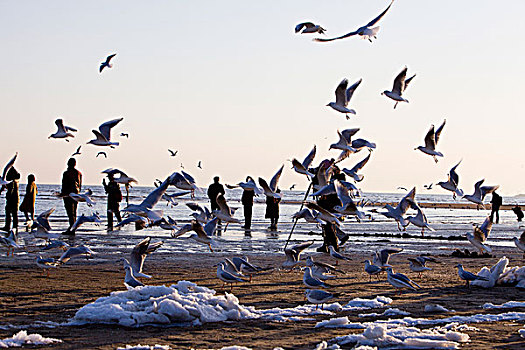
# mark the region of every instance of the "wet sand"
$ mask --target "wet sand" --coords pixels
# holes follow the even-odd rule
[[[241,345],[256,349],[271,349],[278,346],[288,349],[313,349],[319,342],[350,333],[361,333],[361,330],[314,328],[315,322],[333,317],[348,316],[351,321],[373,321],[375,318],[358,318],[359,311],[338,313],[332,316],[313,316],[317,321],[277,322],[254,320],[214,323],[191,327],[151,327],[135,328],[101,325],[29,328],[27,332],[60,339],[64,342],[45,347],[60,349],[115,349],[119,346],[142,344],[142,345],[167,344],[176,349],[217,349],[224,346]],[[0,312],[2,316],[0,325],[28,325],[40,321],[66,322],[81,307],[113,291],[124,290],[122,265],[115,256],[99,253],[97,257],[89,260],[78,258],[59,268],[52,270],[48,279],[36,265],[32,255],[20,255],[13,258],[0,257]],[[329,282],[334,286],[329,290],[341,294],[334,300],[342,304],[355,297],[372,298],[378,295],[390,296],[394,301],[389,307],[395,307],[411,313],[413,317],[439,318],[454,315],[472,315],[478,313],[496,313],[525,310],[521,309],[483,310],[481,306],[487,302],[499,304],[512,300],[524,300],[524,292],[512,287],[498,287],[488,290],[477,288],[466,289],[463,282],[458,279],[454,265],[460,261],[469,271],[477,271],[481,266],[495,264],[499,258],[479,259],[461,259],[449,257],[439,257],[441,264],[433,264],[433,271],[425,273],[422,280],[409,270],[406,258],[413,255],[403,254],[392,257],[391,262],[397,272],[403,272],[422,285],[423,290],[406,292],[398,297],[383,275],[380,281],[369,282],[369,277],[363,271],[362,260],[369,258],[369,252],[352,253],[352,261],[341,264],[348,274]],[[188,280],[224,293],[221,282],[216,278],[214,264],[227,255],[214,253],[171,254],[155,252],[147,259],[144,270],[154,278],[143,282],[152,285],[170,285],[180,280]],[[255,277],[252,283],[235,285],[233,292],[242,304],[254,306],[261,309],[275,307],[294,307],[304,303],[302,272],[282,273],[275,272]],[[524,326],[514,322],[474,324],[481,332],[470,332],[471,342],[461,345],[462,349],[496,348],[503,349],[523,349],[525,344],[517,331]],[[281,254],[259,254],[250,256],[258,265],[278,267],[282,260]],[[441,315],[430,315],[423,312],[424,304],[436,303],[457,312]],[[523,264],[522,257],[515,249],[508,249],[503,252],[511,260],[510,266]],[[3,330],[0,326],[0,337],[5,338],[13,335],[18,329]],[[328,257],[318,253],[316,259],[333,263]],[[382,312],[383,308],[364,312]]]

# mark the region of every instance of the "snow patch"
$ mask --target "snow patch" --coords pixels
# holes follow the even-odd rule
[[[61,340],[52,338],[46,338],[36,333],[32,334],[28,334],[26,330],[21,330],[10,338],[0,339],[0,348],[19,347],[26,345],[45,345],[54,343],[58,343],[62,342]]]
[[[500,305],[496,305],[491,303],[486,303],[481,307],[484,309],[493,309],[510,308],[514,308],[525,307],[525,302],[515,301],[509,301],[505,303]]]
[[[134,346],[130,345],[126,345],[125,347],[118,347],[117,350],[168,350],[172,349],[170,346],[166,345],[161,345],[157,344],[153,346],[143,345],[139,344]]]
[[[362,317],[371,317],[390,316],[400,315],[405,316],[410,315],[410,313],[399,309],[397,308],[390,308],[381,313],[382,314],[376,313],[360,314],[357,316]]]
[[[377,308],[381,308],[385,307],[394,301],[390,298],[382,296],[378,296],[373,299],[367,299],[357,298],[350,300],[346,305],[342,307],[342,311],[349,311],[369,309]]]
[[[441,305],[437,304],[426,304],[424,307],[424,312],[429,313],[441,313],[454,312],[454,310],[451,311]]]

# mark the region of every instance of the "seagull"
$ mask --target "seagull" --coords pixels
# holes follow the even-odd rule
[[[369,279],[370,283],[372,279],[372,275],[376,275],[378,280],[379,280],[379,273],[383,271],[383,270],[381,267],[374,265],[370,263],[370,260],[366,260],[364,261],[365,265],[364,270],[369,274],[370,280]]]
[[[112,68],[112,65],[110,63],[111,59],[116,56],[116,54],[112,54],[112,55],[107,56],[106,61],[101,63],[99,70],[99,74],[100,73],[102,72],[104,68]]]
[[[415,290],[417,288],[421,289],[421,287],[405,275],[400,273],[394,273],[391,267],[387,267],[386,269],[387,273],[387,280],[401,295],[401,289],[405,288]]]
[[[240,278],[225,270],[226,266],[225,262],[221,262],[218,264],[217,271],[217,277],[226,284],[229,283],[230,285],[230,291],[232,290],[233,284],[233,283],[240,282],[248,282],[247,280]]]
[[[403,197],[394,209],[390,204],[386,204],[383,208],[387,210],[387,212],[379,212],[388,218],[391,218],[396,220],[398,227],[400,231],[402,230],[400,226],[406,227],[408,224],[405,218],[403,217],[406,213],[411,205],[411,202],[415,202],[415,193],[416,189],[415,187],[410,191]]]
[[[335,250],[333,246],[329,245],[331,246],[328,246],[330,256],[336,259],[336,265],[338,265],[338,261],[341,260],[343,260],[350,261],[351,259],[341,254]]]
[[[62,251],[65,251],[70,248],[69,244],[59,240],[50,240],[47,245],[42,248],[42,251],[50,250],[55,248],[62,249]]]
[[[189,225],[185,225],[178,231],[171,236],[177,238],[178,237],[185,233],[190,231],[194,231],[196,233],[190,235],[187,239],[192,239],[199,243],[207,245],[211,252],[213,252],[212,246],[213,240],[211,237],[215,233],[218,223],[219,218],[215,218],[210,221],[203,227],[197,220],[193,220]]]
[[[185,204],[195,213],[189,214],[194,217],[194,219],[201,223],[205,224],[211,220],[212,219],[212,215],[210,211],[209,211],[207,207],[202,207],[196,203],[191,202]]]
[[[183,170],[184,168],[183,163],[181,163],[180,166]]]
[[[15,248],[20,248],[20,246],[18,243],[18,238],[16,233],[15,233],[12,229],[7,237],[5,237],[2,235],[0,235],[0,243],[5,246],[7,247],[7,256],[8,258],[11,252],[11,256],[14,256],[14,252]]]
[[[302,252],[303,251],[309,247],[315,242],[313,241],[309,242],[307,242],[295,245],[291,247],[284,250],[285,256],[286,256],[286,260],[282,263],[282,267],[285,268],[290,269],[290,271],[297,265],[300,263],[300,256]]]
[[[465,195],[462,197],[478,205],[478,210],[480,206],[484,206],[483,201],[486,195],[493,192],[499,188],[499,185],[493,186],[480,186],[483,184],[484,180],[483,178],[482,180],[478,181],[474,186],[475,189],[473,194],[471,195]]]
[[[303,219],[307,222],[310,223],[322,224],[321,220],[317,218],[317,212],[313,212],[311,211],[307,208],[303,208],[302,210],[293,214],[292,219],[296,220]]]
[[[64,126],[63,121],[62,119],[57,119],[56,118],[55,123],[58,129],[56,130],[58,131],[53,134],[51,134],[48,138],[48,139],[53,138],[63,138],[67,141],[69,142],[68,137],[74,137],[74,135],[69,131],[76,132],[77,132],[77,129],[68,126]]]
[[[327,223],[331,224],[335,224],[336,226],[340,226],[342,225],[337,216],[333,214],[325,209],[319,206],[317,203],[313,202],[305,202],[306,207],[317,212],[316,218],[324,221]]]
[[[319,25],[317,25],[311,22],[304,22],[297,25],[296,25],[295,29],[295,33],[306,34],[317,33],[321,34],[325,34],[325,29]]]
[[[201,169],[202,169],[201,162],[202,161],[199,161],[197,167]]]
[[[101,151],[97,153],[96,158],[97,158],[101,155],[103,155],[106,159],[107,157],[107,156],[106,152]]]
[[[458,269],[458,274],[460,278],[466,281],[466,286],[470,288],[470,281],[478,280],[478,279],[482,280],[487,281],[488,279],[484,277],[476,275],[468,271],[464,270],[462,264],[457,264],[456,266]]]
[[[249,262],[248,257],[245,256],[241,258],[237,257],[232,257],[232,262],[235,266],[237,270],[241,273],[249,276],[249,280],[251,283],[252,277],[253,275],[265,270],[269,270],[268,269],[264,269]]]
[[[321,310],[323,310],[323,304],[334,298],[334,294],[321,290],[315,289],[317,290],[306,289],[305,291],[305,295],[308,301],[312,303],[312,304],[316,304],[316,311],[318,307],[318,304],[321,304]]]
[[[236,210],[229,207],[223,194],[219,193],[216,200],[216,201],[219,208],[220,209],[212,211],[212,214],[220,220],[226,222],[227,224],[230,223],[240,223],[240,220],[233,217],[235,211]],[[226,232],[226,227],[225,230]]]
[[[402,186],[398,186],[397,189],[407,191],[409,190],[407,188]]]
[[[385,90],[382,94],[387,96],[395,101],[394,110],[396,108],[399,102],[410,102],[401,96],[406,88],[412,80],[416,75],[415,74],[411,77],[406,80],[407,68],[406,66],[398,75],[395,79],[393,86],[392,91]]]
[[[364,139],[360,138],[357,139],[353,140],[352,139],[350,146],[356,150],[356,152],[358,152],[364,148],[368,148],[369,151],[373,151],[376,147],[376,143],[370,142]]]
[[[115,229],[116,228],[122,227],[128,224],[135,223],[139,223],[139,227],[143,227],[143,228],[148,226],[149,222],[148,218],[143,217],[135,214],[131,214],[124,218],[121,221],[115,225]]]
[[[151,237],[147,237],[136,245],[133,249],[130,256],[130,265],[132,269],[133,275],[137,277],[151,278],[151,276],[142,273],[143,264],[147,256],[159,248],[164,243],[161,241],[151,244],[150,245]]]
[[[435,150],[437,144],[439,140],[440,135],[446,123],[446,118],[440,127],[434,132],[434,125],[432,125],[425,137],[425,146],[419,146],[414,150],[419,150],[426,154],[431,155],[436,163],[439,161],[436,157],[443,157],[442,153]]]
[[[5,180],[7,174],[10,169],[14,164],[18,154],[17,151],[15,154],[6,165],[3,170],[2,176],[0,178],[0,185],[2,185],[0,192],[0,194],[3,189],[3,186],[9,184],[9,182]]]
[[[335,40],[342,39],[356,35],[360,36],[364,39],[372,42],[372,38],[377,39],[377,34],[380,30],[380,26],[372,27],[376,25],[387,12],[393,4],[394,0],[392,0],[389,6],[380,14],[375,18],[365,25],[352,32],[346,34],[338,37],[325,39],[323,38],[316,38],[312,40],[319,42],[326,42]]]
[[[59,259],[57,260],[57,264],[62,264],[66,263],[72,258],[76,256],[85,255],[86,257],[90,256],[94,254],[92,250],[86,246],[82,245],[78,246],[72,247],[70,247],[67,251],[63,253]]]
[[[339,138],[338,143],[334,143],[330,145],[329,150],[334,149],[338,149],[343,151],[347,151],[350,153],[354,153],[358,151],[352,147],[351,146],[351,141],[349,141],[339,130],[337,131]]]
[[[359,182],[363,180],[365,176],[361,174],[357,174],[367,163],[370,159],[371,153],[369,153],[368,156],[358,163],[352,168],[351,169],[343,168],[342,171],[347,175],[353,178],[355,182]]]
[[[410,269],[414,272],[418,273],[419,278],[421,278],[421,273],[425,271],[429,271],[433,269],[430,268],[425,266],[427,262],[437,262],[434,258],[430,257],[423,256],[419,256],[415,258],[408,258],[409,264]]]
[[[192,192],[192,199],[194,196],[194,192],[197,188],[195,180],[191,175],[183,171],[181,171],[181,173],[176,172],[172,175],[173,177],[173,184],[176,188],[184,190],[187,190]]]
[[[144,286],[144,284],[138,280],[137,280],[133,274],[133,269],[132,267],[126,259],[123,259],[125,272],[126,272],[124,282],[124,284],[128,287],[134,288],[140,286]]]
[[[120,133],[120,136],[123,137],[129,138],[129,133]]]
[[[463,190],[459,189],[459,177],[457,173],[456,172],[456,168],[461,164],[460,160],[455,166],[450,169],[448,176],[448,180],[445,182],[438,182],[437,185],[438,185],[444,189],[453,192],[453,198],[456,199],[456,195],[461,197],[462,195],[463,197]]]
[[[109,168],[101,172],[107,174],[111,174],[114,176],[118,174],[120,176],[115,178],[115,182],[126,185],[126,187],[130,186],[131,183],[138,183],[138,181],[134,178],[128,176],[127,174],[120,170],[116,168]]]
[[[238,182],[240,183],[236,184],[244,190],[250,191],[254,191],[255,194],[258,195],[262,194],[263,192],[257,185],[254,180],[251,176],[249,176],[246,178],[246,182]]]
[[[305,175],[309,178],[313,178],[315,175],[309,172],[308,170],[316,154],[316,148],[315,144],[313,148],[303,161],[301,164],[295,157],[291,160],[293,168],[297,173]],[[295,184],[290,188],[291,191]]]
[[[363,79],[360,79],[348,88],[348,79],[344,78],[340,83],[336,89],[335,93],[336,97],[336,102],[331,102],[326,105],[341,113],[345,114],[347,121],[349,118],[348,113],[356,115],[356,111],[353,109],[347,109],[348,105],[356,89],[361,83]]]
[[[90,216],[86,216],[83,214],[79,217],[77,219],[70,229],[71,231],[75,231],[77,229],[82,225],[85,223],[92,222],[97,224],[101,223],[100,216],[96,213],[94,213]]]
[[[89,141],[88,144],[92,144],[98,146],[109,146],[113,148],[119,145],[119,142],[110,142],[111,134],[111,129],[123,120],[123,118],[119,118],[104,123],[99,126],[99,130],[92,130],[92,131],[96,137],[96,139]]]
[[[277,198],[281,198],[281,194],[276,192],[278,187],[278,182],[282,173],[284,166],[283,164],[272,178],[269,185],[268,184],[263,178],[259,177],[258,182],[259,180],[259,185],[261,186],[265,195],[271,197]]]
[[[292,186],[288,189],[291,191],[295,188],[296,184],[292,184]]]
[[[397,254],[403,251],[403,249],[401,248],[385,248],[378,252],[376,250],[376,252],[372,254],[373,260],[373,264],[381,268],[390,267],[389,261],[390,255]]]
[[[433,185],[433,183],[428,184],[430,185],[426,185],[425,183],[424,188],[426,188],[427,190],[431,190]]]
[[[420,206],[414,201],[410,199],[408,200],[411,204],[412,209],[416,210],[418,214],[414,217],[415,216],[409,216],[405,219],[410,223],[411,223],[416,226],[422,228],[421,233],[423,237],[424,235],[424,230],[427,229],[431,231],[436,231],[428,225],[428,222],[426,216],[423,212]]]
[[[366,218],[365,214],[359,210],[358,210],[357,206],[349,195],[349,190],[338,180],[334,180],[334,186],[336,190],[337,195],[342,205],[337,205],[332,209],[342,215],[348,216],[348,215],[352,216],[356,216],[358,220],[362,220]]]
[[[56,260],[53,258],[43,258],[39,255],[36,259],[36,265],[44,270],[42,271],[47,274],[47,277],[49,277],[49,269],[52,268],[56,268],[57,266]]]
[[[338,270],[335,266],[322,262],[316,261],[310,256],[309,255],[306,259],[306,266],[311,267],[313,271],[313,269],[319,269],[327,273],[333,273],[337,272],[343,274],[345,274],[345,272],[339,269]]]
[[[487,217],[481,226],[474,225],[474,229],[473,233],[467,232],[466,236],[470,243],[479,249],[479,250],[482,255],[485,251],[489,253],[492,252],[492,249],[484,244],[490,233],[492,228],[493,223],[489,215]]]
[[[73,157],[76,155],[81,155],[80,151],[81,147],[82,146],[78,146],[77,150],[70,156]]]
[[[178,151],[179,150],[173,151],[170,149],[168,149],[168,153],[169,152],[171,157],[175,157],[177,155]],[[182,167],[182,164],[181,165]]]
[[[83,194],[70,193],[69,196],[77,202],[86,202],[86,204],[90,207],[94,205],[95,203],[90,197],[93,193],[91,189],[87,189]]]
[[[47,231],[50,231],[51,229],[49,222],[49,216],[55,211],[55,207],[53,207],[39,214],[35,220],[37,222],[34,222],[32,228],[34,228],[41,227]]]
[[[519,239],[517,237],[513,237],[513,240],[517,248],[523,251],[524,257],[525,259],[525,230],[521,235]]]
[[[316,278],[312,275],[312,272],[310,267],[305,267],[304,270],[303,280],[303,284],[309,288],[320,288],[318,287],[324,288],[328,288],[329,286],[324,282]]]

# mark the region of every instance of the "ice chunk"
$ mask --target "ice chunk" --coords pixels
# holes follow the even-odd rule
[[[46,345],[54,343],[59,343],[63,341],[53,338],[46,338],[36,333],[32,334],[28,334],[26,330],[21,330],[10,338],[0,339],[0,348],[19,347],[26,345]]]
[[[481,307],[484,309],[495,309],[508,308],[512,308],[525,307],[525,302],[515,301],[508,301],[503,304],[499,305],[497,305],[490,303],[486,303]]]

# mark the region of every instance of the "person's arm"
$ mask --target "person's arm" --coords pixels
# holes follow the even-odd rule
[[[64,193],[66,186],[66,172],[64,172],[62,178],[62,184],[61,191],[59,196],[63,197],[69,195],[69,193]]]
[[[82,188],[82,174],[79,170],[78,172],[79,188],[79,192],[81,192]]]
[[[223,186],[221,183],[220,188],[219,194],[220,193],[224,195],[225,195],[225,191]]]

